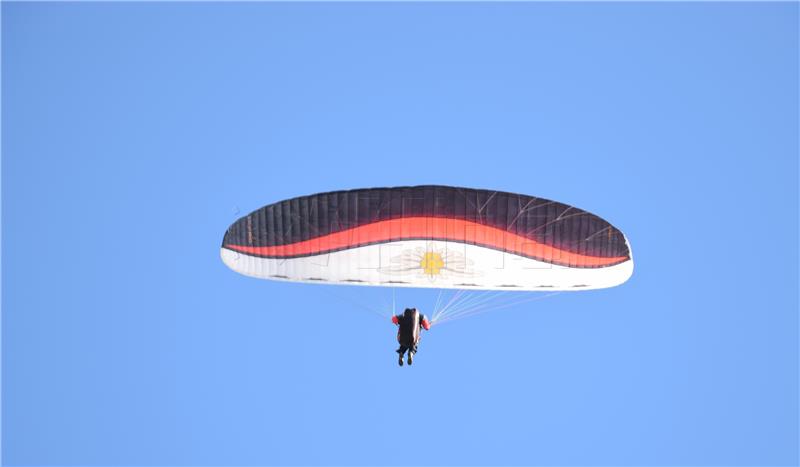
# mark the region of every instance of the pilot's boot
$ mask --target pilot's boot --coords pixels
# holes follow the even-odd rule
[[[410,351],[409,350],[408,354],[407,362],[410,366],[413,362],[413,357],[414,353]]]
[[[398,353],[398,362],[399,366],[403,366],[403,354],[399,352]]]

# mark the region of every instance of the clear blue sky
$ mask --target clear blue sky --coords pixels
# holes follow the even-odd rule
[[[248,4],[24,4],[2,3],[2,461],[9,465],[223,465],[795,465],[798,453],[798,4],[688,3]],[[397,368],[393,325],[330,295],[330,287],[258,281],[230,272],[218,258],[226,226],[253,209],[284,198],[336,189],[430,183],[499,189],[556,199],[602,215],[631,239],[637,267],[631,281],[615,289],[569,294],[435,327],[424,339],[414,367]],[[436,297],[427,291],[402,291],[400,301],[428,310]],[[387,289],[338,288],[337,293],[375,301],[386,299]]]

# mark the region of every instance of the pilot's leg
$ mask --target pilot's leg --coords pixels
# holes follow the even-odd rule
[[[413,362],[413,357],[414,355],[417,351],[417,344],[413,344],[415,345],[411,345],[408,349],[408,356],[407,361],[410,366]]]
[[[403,357],[406,351],[406,347],[402,345],[401,345],[397,351],[398,355],[398,364],[403,367]]]

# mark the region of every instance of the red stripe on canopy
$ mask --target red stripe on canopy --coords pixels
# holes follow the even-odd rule
[[[553,247],[505,230],[465,220],[433,217],[409,217],[381,221],[363,225],[307,240],[289,244],[273,246],[252,246],[227,244],[223,247],[243,253],[262,257],[277,258],[287,258],[317,255],[372,244],[413,239],[420,239],[458,242],[491,248],[550,263],[573,267],[607,267],[629,260],[629,256],[603,257],[580,254]]]

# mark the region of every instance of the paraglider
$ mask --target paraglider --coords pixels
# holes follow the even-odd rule
[[[628,241],[622,232],[603,219],[586,211],[551,200],[506,192],[443,186],[413,186],[337,191],[294,198],[265,206],[239,219],[227,229],[221,248],[221,258],[228,267],[244,275],[273,280],[346,285],[456,289],[455,297],[441,308],[435,308],[430,322],[435,323],[481,311],[487,301],[505,291],[571,291],[606,288],[622,284],[633,274],[633,259]],[[469,291],[488,291],[489,295],[469,296]]]
[[[405,308],[403,315],[393,315],[392,322],[398,326],[397,340],[400,345],[397,351],[399,355],[398,365],[403,366],[403,357],[407,350],[408,353],[407,362],[410,366],[413,362],[413,357],[417,352],[421,329],[430,330],[430,324],[426,317],[415,308]]]

